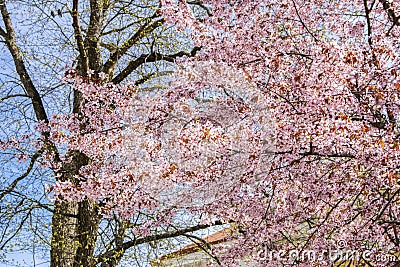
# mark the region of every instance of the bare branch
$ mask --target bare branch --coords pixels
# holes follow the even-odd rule
[[[130,62],[126,68],[119,73],[116,77],[112,79],[112,82],[118,84],[142,64],[150,62],[154,62],[164,60],[170,62],[175,62],[176,58],[184,56],[191,56],[191,57],[195,56],[197,52],[202,48],[198,47],[194,47],[191,52],[187,52],[181,51],[177,53],[170,55],[165,55],[160,53],[154,52],[150,54],[142,54],[141,56],[134,60]]]
[[[79,21],[79,12],[78,10],[79,0],[73,0],[73,5],[71,14],[73,21],[74,36],[77,44],[81,62],[82,71],[86,76],[89,69],[89,66],[88,59],[84,45],[81,29],[81,27]]]
[[[12,94],[14,95],[9,95],[2,98],[0,98],[0,103],[4,101],[5,100],[17,97],[29,97],[28,95],[24,94]]]
[[[216,221],[213,225],[207,224],[202,224],[195,226],[170,232],[163,233],[161,234],[157,234],[141,238],[126,242],[112,250],[106,252],[97,256],[97,263],[105,262],[109,259],[115,257],[119,253],[123,252],[132,247],[142,244],[148,243],[152,241],[155,241],[170,238],[181,236],[188,233],[208,228],[212,226],[218,225],[222,225],[221,221]]]
[[[329,154],[324,154],[312,151],[307,151],[309,152],[300,153],[298,154],[305,156],[316,156],[326,158],[355,158],[355,156],[351,154],[345,153],[341,154],[337,153]]]
[[[130,23],[124,26],[125,27],[118,28],[103,32],[102,33],[101,35],[104,36],[108,35],[112,33],[118,33],[129,28],[134,25],[138,23],[136,21],[131,23]]]
[[[144,76],[138,80],[136,80],[134,84],[136,85],[140,85],[153,78],[161,77],[164,76],[169,75],[173,73],[173,71],[159,71],[161,72],[151,73],[149,74]]]
[[[105,1],[94,0],[90,0],[90,18],[85,40],[84,43],[86,50],[87,48],[88,63],[89,68],[93,70],[100,71],[102,63],[101,57],[101,53],[99,48],[99,44],[101,32],[101,29],[103,22],[107,7]]]
[[[27,94],[31,99],[36,118],[40,121],[48,122],[48,118],[42,100],[29,75],[22,57],[22,55],[16,41],[16,38],[13,25],[10,17],[4,0],[0,0],[0,9],[5,27],[6,33],[2,29],[2,35],[4,35],[6,44],[11,54],[18,74],[23,84],[25,90]]]
[[[212,16],[213,16],[211,9],[206,6],[205,6],[203,2],[199,0],[194,0],[192,1],[187,1],[188,4],[196,5],[200,7],[206,11],[207,15],[211,17]]]
[[[210,244],[203,239],[198,237],[194,235],[186,234],[182,235],[186,237],[194,243],[203,251],[212,258],[216,261],[219,266],[223,266],[222,265],[219,259],[210,252],[211,248]],[[200,241],[198,242],[194,241],[196,240]]]
[[[381,3],[383,7],[387,13],[389,17],[389,20],[393,22],[393,25],[400,26],[400,15],[398,16],[396,16],[394,9],[392,7],[390,2],[386,0],[379,0]]]
[[[104,64],[103,68],[103,72],[108,74],[110,75],[113,71],[117,63],[119,58],[124,55],[127,51],[143,37],[145,36],[160,26],[164,23],[164,20],[159,18],[155,20],[152,20],[158,17],[155,15],[148,20],[151,22],[146,23],[142,26],[139,29],[132,37],[125,41],[125,43],[121,46],[116,49],[110,56],[106,63]]]
[[[372,9],[368,8],[367,0],[364,0],[364,4],[365,14],[367,22],[368,36],[368,42],[371,47],[372,45],[372,41],[371,37],[372,33],[372,29],[370,15],[371,10]]]
[[[5,37],[3,38],[7,38],[7,34],[4,29],[0,27],[0,36]]]
[[[6,245],[18,234],[29,217],[31,216],[32,210],[29,210],[28,212],[21,221],[18,225],[17,229],[14,232],[3,244],[0,248],[0,250],[3,250]]]
[[[34,154],[31,158],[29,165],[27,169],[22,175],[17,178],[9,185],[7,189],[3,190],[0,195],[0,200],[6,195],[12,192],[19,182],[29,175],[36,161],[41,155],[44,151],[45,150],[43,146],[41,149]]]
[[[317,43],[319,41],[315,36],[308,28],[307,26],[302,19],[300,15],[296,4],[294,0],[292,0],[292,2],[294,6],[297,17],[298,15],[299,20],[302,25],[306,30],[313,38]]]

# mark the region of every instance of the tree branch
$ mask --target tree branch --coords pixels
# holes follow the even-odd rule
[[[160,53],[154,52],[150,54],[143,54],[139,57],[136,59],[130,62],[127,67],[119,73],[116,77],[112,79],[112,82],[118,84],[142,64],[150,62],[154,62],[164,60],[170,62],[174,62],[178,57],[187,56],[191,56],[191,57],[195,56],[197,52],[202,48],[200,47],[194,47],[191,52],[187,52],[181,51],[177,53],[170,55],[165,55]]]
[[[140,85],[153,78],[159,77],[171,74],[174,72],[172,71],[159,71],[161,72],[152,73],[145,75],[141,78],[138,80],[136,80],[134,84],[136,85]]]
[[[4,29],[0,27],[0,36],[5,37],[3,38],[7,38],[7,34]]]
[[[379,0],[381,3],[383,7],[387,13],[389,17],[389,20],[393,22],[394,25],[399,26],[400,26],[400,15],[398,16],[396,16],[394,9],[392,7],[390,2],[386,0]]]
[[[19,182],[29,175],[29,174],[33,168],[34,165],[36,161],[41,155],[44,151],[45,150],[43,146],[42,148],[33,155],[30,161],[29,165],[27,169],[22,175],[17,178],[9,185],[7,189],[3,190],[0,195],[0,200],[6,195],[13,191]]]
[[[212,11],[206,6],[205,6],[203,2],[199,0],[195,0],[191,1],[187,1],[187,5],[188,4],[196,5],[205,10],[207,14],[209,17],[213,16]]]
[[[0,250],[3,250],[6,245],[20,232],[23,226],[30,216],[31,216],[32,210],[29,210],[18,225],[18,226],[15,231],[7,240],[3,242],[2,247],[1,245]]]
[[[80,57],[82,71],[86,76],[89,69],[88,57],[87,56],[83,40],[80,23],[79,22],[79,12],[78,10],[79,0],[73,0],[73,5],[71,15],[73,20],[73,24],[74,36],[77,44]]]
[[[24,94],[15,94],[11,95],[8,95],[4,97],[0,98],[0,103],[4,101],[5,100],[12,98],[19,97],[29,97],[28,95]]]
[[[6,32],[3,30],[1,30],[1,35],[5,37],[5,42],[12,56],[15,66],[17,72],[20,78],[25,90],[27,95],[30,97],[37,120],[41,121],[48,122],[48,118],[42,100],[29,75],[22,57],[20,50],[16,42],[16,37],[10,16],[9,15],[5,2],[5,0],[0,0],[0,9]]]
[[[105,13],[107,8],[105,4],[106,1],[94,0],[90,0],[90,18],[85,40],[84,42],[87,52],[89,68],[96,71],[100,71],[102,64],[102,59],[101,52],[99,48],[99,44],[101,32],[101,28]]]
[[[186,237],[195,244],[205,253],[216,261],[219,266],[223,266],[222,265],[219,259],[210,252],[211,248],[211,245],[203,239],[193,235],[186,234],[182,235]],[[198,242],[194,241],[196,240],[200,241]]]
[[[308,28],[307,26],[303,21],[301,17],[297,8],[297,6],[294,0],[292,0],[293,5],[295,9],[296,15],[298,16],[299,20],[302,25],[306,30],[313,38],[317,43],[319,41],[315,36]]]
[[[351,154],[346,153],[342,154],[337,153],[329,154],[323,154],[312,151],[307,151],[309,152],[300,153],[298,154],[305,156],[315,156],[327,158],[355,158],[355,156]]]
[[[103,68],[103,72],[107,74],[111,77],[115,67],[120,57],[124,55],[132,46],[144,36],[151,32],[160,26],[164,23],[164,19],[158,19],[154,21],[151,20],[157,18],[157,14],[152,16],[149,21],[152,21],[152,23],[149,22],[140,27],[138,31],[130,38],[124,42],[124,44],[116,49],[110,56],[106,63],[104,64]]]
[[[105,36],[110,34],[113,33],[118,33],[129,28],[130,27],[136,24],[137,24],[136,20],[135,22],[130,23],[120,28],[115,28],[111,30],[107,31],[101,33],[101,36]]]
[[[132,247],[142,244],[148,243],[152,241],[156,241],[160,240],[165,239],[181,236],[188,233],[208,228],[212,226],[218,225],[222,225],[222,222],[216,221],[213,225],[207,224],[202,224],[195,226],[170,232],[163,233],[161,234],[157,234],[149,236],[128,241],[119,246],[112,250],[106,252],[97,256],[97,263],[107,262],[109,258],[110,259]]]
[[[368,42],[371,48],[372,44],[372,38],[371,40],[372,33],[372,29],[370,15],[371,9],[368,8],[367,0],[363,0],[364,4],[365,14],[367,23],[368,35]]]

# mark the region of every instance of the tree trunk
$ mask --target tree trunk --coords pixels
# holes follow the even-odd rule
[[[85,250],[88,246],[88,241],[94,238],[90,238],[83,243],[83,238],[88,238],[89,234],[93,235],[93,231],[97,231],[97,227],[92,231],[86,231],[96,223],[99,219],[94,214],[94,205],[85,206],[86,200],[80,203],[63,201],[56,201],[52,222],[52,234],[50,262],[50,267],[66,267],[81,266],[88,267],[91,265],[79,265],[84,260],[89,259],[94,254],[84,254],[85,251],[89,252],[92,250]],[[89,161],[88,157],[79,151],[73,151],[69,153],[71,161],[67,163],[61,168],[59,180],[64,181],[68,180],[77,183],[75,176],[78,174],[81,167],[87,165]]]
[[[100,217],[98,214],[97,204],[93,201],[88,199],[86,199],[78,204],[78,215],[77,236],[78,246],[76,251],[74,264],[73,267],[84,267],[95,266],[95,259],[93,258],[94,250],[96,243],[98,227],[100,222]]]
[[[55,205],[54,212],[52,219],[52,231],[51,252],[50,267],[72,267],[74,262],[75,255],[77,247],[77,219],[71,216],[77,214],[78,208],[78,204],[73,202],[64,202],[56,201]]]

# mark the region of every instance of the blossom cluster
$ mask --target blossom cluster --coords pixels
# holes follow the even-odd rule
[[[232,187],[230,193],[221,201],[211,203],[206,209],[229,221],[234,221],[239,233],[232,238],[232,245],[221,255],[226,263],[233,264],[265,243],[276,250],[309,249],[325,250],[331,240],[346,240],[350,250],[383,243],[382,253],[395,253],[399,248],[397,225],[399,221],[400,165],[399,141],[400,131],[400,75],[400,30],[398,24],[400,13],[397,3],[389,1],[267,1],[240,1],[208,0],[201,3],[212,7],[212,16],[203,18],[199,21],[207,31],[192,32],[193,37],[203,49],[196,59],[188,59],[182,64],[212,62],[215,67],[222,65],[237,73],[243,73],[254,88],[263,94],[263,102],[274,120],[273,149],[266,168],[260,171],[260,165],[250,168],[251,162],[245,162],[252,171],[242,177],[231,173],[231,179],[239,179],[241,186]],[[212,82],[216,85],[231,83],[219,75],[220,80]],[[297,262],[297,266],[314,266],[309,262]],[[276,262],[264,262],[265,265],[275,266]],[[197,84],[203,86],[201,77]],[[375,267],[384,264],[377,261]],[[260,175],[262,179],[251,179]]]

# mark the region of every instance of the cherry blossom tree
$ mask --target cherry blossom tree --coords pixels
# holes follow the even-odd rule
[[[153,19],[163,16],[163,21],[190,36],[195,48],[192,52],[182,52],[164,58],[181,58],[172,75],[165,82],[164,89],[142,90],[134,83],[119,84],[117,77],[127,77],[123,72],[113,75],[120,49],[110,53],[110,59],[102,66],[96,46],[101,44],[90,39],[83,42],[76,10],[72,13],[75,37],[80,55],[76,66],[66,69],[64,82],[74,90],[74,113],[56,115],[44,119],[38,118],[36,129],[41,136],[36,146],[46,148],[41,154],[43,167],[53,170],[57,182],[48,185],[47,191],[63,219],[52,220],[61,235],[75,230],[78,247],[67,245],[55,237],[54,258],[54,266],[83,265],[116,265],[127,248],[147,242],[177,236],[215,224],[229,223],[234,231],[226,244],[214,247],[210,252],[218,265],[237,266],[239,260],[257,262],[263,266],[303,266],[353,264],[375,266],[397,266],[399,247],[399,113],[399,44],[400,4],[386,0],[328,1],[287,0],[279,1],[170,1],[164,0]],[[129,225],[140,238],[124,242],[124,235],[118,236],[113,247],[94,257],[96,233],[102,218],[119,218]],[[181,211],[199,216],[199,225],[154,235],[155,230],[170,226]],[[354,258],[331,257],[331,251],[360,251]],[[77,221],[76,228],[63,228],[66,219]],[[298,256],[311,251],[319,256],[317,260]],[[378,255],[393,255],[391,262],[380,261]],[[98,10],[92,5],[93,22]],[[64,255],[71,252],[72,262]],[[143,217],[148,219],[135,225]]]
[[[237,176],[231,179],[241,179],[241,187],[234,188],[225,198],[204,207],[210,213],[234,222],[238,229],[233,245],[222,256],[226,262],[231,263],[257,250],[296,250],[300,252],[312,249],[320,252],[336,248],[352,250],[371,250],[374,254],[385,253],[396,255],[395,263],[374,261],[373,257],[354,259],[375,266],[398,265],[399,237],[398,239],[399,163],[399,38],[400,4],[396,1],[290,1],[204,1],[205,5],[212,7],[212,16],[196,17],[190,7],[181,1],[164,1],[167,21],[190,31],[195,44],[204,47],[195,61],[213,62],[216,66],[225,65],[247,75],[250,84],[262,93],[276,125],[275,142],[269,170],[250,165],[245,177]],[[314,267],[314,263],[282,256],[280,263]],[[265,264],[277,266],[276,258],[271,261],[268,257],[258,257]],[[265,151],[261,147],[252,154],[257,162]],[[254,182],[251,178],[262,175],[263,185]],[[323,257],[319,264],[329,264],[329,258]],[[253,191],[243,193],[243,186],[249,186]],[[194,61],[188,58],[183,64]]]

